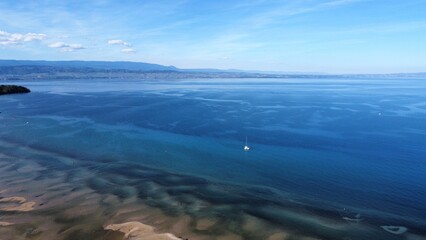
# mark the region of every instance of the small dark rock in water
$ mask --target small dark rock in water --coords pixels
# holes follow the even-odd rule
[[[28,88],[20,86],[14,85],[0,85],[0,95],[6,94],[23,93],[27,93],[31,91]]]

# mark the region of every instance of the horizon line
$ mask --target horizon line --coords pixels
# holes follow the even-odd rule
[[[77,59],[69,60],[57,60],[35,59],[0,59],[0,61],[14,61],[51,62],[93,62],[116,63],[140,63],[156,65],[167,67],[172,67],[178,70],[189,70],[193,71],[200,70],[210,70],[214,71],[252,73],[281,75],[321,75],[325,76],[340,75],[392,75],[417,74],[426,74],[426,68],[424,71],[408,72],[380,72],[368,73],[364,72],[360,73],[348,73],[314,72],[310,72],[286,70],[256,70],[238,69],[232,68],[226,69],[210,67],[192,68],[183,68],[173,65],[167,65],[159,63],[146,62],[125,60],[75,60]]]

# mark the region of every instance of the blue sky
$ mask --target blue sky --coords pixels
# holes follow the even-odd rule
[[[119,1],[107,0],[54,0],[1,0],[0,5],[0,59],[72,60],[138,61],[172,65],[182,68],[209,68],[301,72],[360,73],[426,72],[426,0],[248,0],[244,1],[228,0],[155,0],[149,1],[123,0]]]

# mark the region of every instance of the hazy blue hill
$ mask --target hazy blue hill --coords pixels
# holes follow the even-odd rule
[[[101,61],[57,61],[25,60],[0,60],[0,67],[25,66],[34,66],[49,67],[72,68],[87,68],[109,70],[119,70],[142,71],[177,71],[178,69],[173,66],[167,66],[156,64],[147,63],[141,62],[129,62],[121,61],[117,62]]]
[[[106,61],[54,61],[32,60],[0,60],[0,79],[4,80],[42,78],[48,79],[73,78],[171,78],[215,78],[219,77],[224,78],[316,78],[320,79],[327,78],[338,78],[342,79],[353,78],[361,79],[380,78],[406,78],[421,79],[426,78],[426,72],[410,73],[372,74],[332,74],[308,72],[277,72],[230,69],[225,70],[221,69],[206,68],[198,69],[180,69],[173,66],[166,66],[158,64],[139,62],[132,62],[120,61],[116,62]]]
[[[8,60],[0,60],[0,80],[44,79],[77,79],[81,78],[92,79],[96,78],[109,79],[115,78],[140,79],[165,79],[188,78],[208,78],[226,77],[230,78],[253,77],[257,78],[268,77],[278,77],[274,75],[252,73],[240,70],[197,69],[180,69],[173,66],[167,66],[156,64],[137,62],[119,62],[97,61],[62,61]]]

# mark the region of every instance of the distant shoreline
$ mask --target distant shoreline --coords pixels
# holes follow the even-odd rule
[[[304,72],[285,72],[259,71],[232,69],[215,69],[211,68],[205,69],[182,69],[172,66],[167,66],[156,64],[140,62],[119,62],[97,61],[39,61],[17,60],[0,60],[0,80],[5,80],[12,81],[16,80],[59,79],[182,79],[205,78],[287,78],[314,79],[338,79],[355,78],[359,79],[378,78],[422,78],[426,79],[426,72],[409,73],[369,74],[340,74],[326,73]]]
[[[42,80],[51,80],[96,79],[103,79],[107,80],[112,79],[120,79],[159,80],[200,79],[215,79],[219,78],[240,79],[319,79],[358,79],[362,80],[375,79],[426,79],[426,75],[418,74],[393,74],[353,75],[291,75],[269,74],[239,73],[199,73],[173,72],[161,71],[143,72],[121,71],[99,71],[91,72],[69,71],[46,72],[38,73],[11,73],[5,74],[0,72],[0,81],[16,81],[29,80],[33,81]]]

